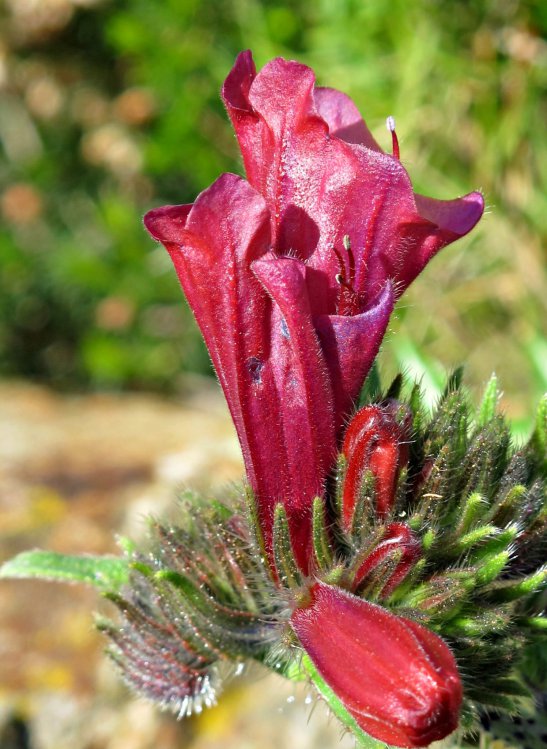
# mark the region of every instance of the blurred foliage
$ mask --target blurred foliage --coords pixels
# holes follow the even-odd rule
[[[491,210],[479,229],[433,263],[404,298],[381,356],[381,367],[389,373],[401,365],[421,375],[434,393],[449,366],[466,360],[468,381],[479,387],[495,369],[507,393],[506,407],[522,427],[546,381],[547,344],[541,330],[546,318],[547,278],[541,244],[547,233],[547,143],[544,134],[547,69],[547,5],[541,0],[471,0],[457,5],[439,0],[372,0],[264,1],[254,0],[117,0],[6,0],[0,15],[0,256],[0,373],[45,379],[59,387],[119,387],[175,389],[183,371],[210,372],[209,362],[164,251],[152,244],[139,223],[145,209],[167,202],[189,202],[223,171],[242,171],[238,150],[217,92],[238,51],[251,47],[259,66],[278,53],[313,65],[321,82],[352,94],[380,142],[388,146],[385,116],[396,116],[403,159],[418,190],[444,199],[482,187]]]

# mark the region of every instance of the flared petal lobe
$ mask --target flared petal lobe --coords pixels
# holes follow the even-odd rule
[[[462,687],[454,657],[446,644],[429,630],[405,618],[396,616],[385,609],[332,586],[317,582],[310,591],[311,600],[306,607],[296,609],[291,616],[291,625],[303,647],[322,676],[363,730],[375,738],[397,747],[423,747],[450,734],[457,727],[462,700]]]
[[[351,410],[377,354],[386,331],[395,301],[393,287],[388,281],[378,299],[369,309],[361,313],[349,316],[335,315],[320,315],[315,320],[315,324],[331,379],[334,397],[337,431],[341,428]]]
[[[382,152],[382,150],[370,132],[353,101],[344,93],[328,87],[316,87],[314,91],[314,100],[318,113],[328,126],[330,135],[350,143],[363,145],[372,150]]]
[[[307,572],[309,552],[312,497],[323,494],[323,482],[335,454],[334,418],[330,382],[311,318],[305,284],[305,267],[300,263],[267,255],[269,248],[269,216],[263,200],[242,178],[227,173],[200,195],[193,207],[167,207],[151,211],[145,218],[145,223],[153,237],[163,242],[170,253],[183,289],[201,330],[228,402],[241,444],[249,481],[256,495],[262,531],[267,549],[270,554],[274,505],[282,501],[286,507],[299,564]]]

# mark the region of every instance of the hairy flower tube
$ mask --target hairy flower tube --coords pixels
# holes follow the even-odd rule
[[[257,74],[250,52],[242,52],[225,82],[221,93],[241,147],[248,181],[226,173],[189,205],[167,206],[148,212],[144,225],[169,251],[183,289],[202,332],[230,408],[242,448],[248,480],[253,490],[266,554],[273,563],[274,505],[284,504],[298,565],[303,572],[310,571],[313,498],[324,497],[326,480],[333,467],[344,424],[380,346],[395,301],[441,248],[472,230],[484,208],[482,194],[475,192],[452,201],[439,201],[415,194],[398,154],[386,155],[374,140],[350,99],[336,90],[316,87],[313,71],[298,63],[275,58]]]

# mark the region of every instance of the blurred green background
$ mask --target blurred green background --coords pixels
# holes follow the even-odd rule
[[[445,199],[481,187],[490,208],[479,229],[437,258],[402,300],[379,362],[387,375],[402,365],[421,376],[433,394],[449,368],[466,361],[468,383],[477,390],[495,369],[505,394],[504,404],[519,433],[526,429],[534,404],[546,385],[547,344],[545,336],[547,285],[542,242],[546,234],[547,142],[545,138],[547,63],[547,5],[544,1],[474,0],[460,4],[438,0],[321,0],[317,1],[200,0],[6,0],[0,12],[0,278],[0,375],[42,380],[60,389],[147,389],[176,393],[185,372],[210,373],[209,361],[164,250],[154,245],[142,229],[141,216],[151,206],[169,202],[190,202],[223,171],[242,171],[238,148],[217,92],[238,51],[252,47],[259,67],[274,55],[293,57],[314,67],[320,83],[339,88],[353,96],[378,140],[389,148],[385,116],[396,116],[402,156],[418,191]]]

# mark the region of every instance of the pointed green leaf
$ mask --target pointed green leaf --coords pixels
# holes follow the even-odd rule
[[[538,464],[542,471],[547,471],[547,394],[545,394],[539,404],[537,411],[534,431],[530,439],[529,445],[536,455]]]
[[[40,550],[35,550],[22,553],[4,563],[0,568],[0,578],[40,579],[53,581],[88,584],[102,591],[117,591],[127,582],[128,574],[128,560],[122,557],[106,556],[75,556]]]
[[[332,552],[326,525],[324,500],[320,497],[315,497],[313,502],[312,517],[312,529],[314,553],[320,570],[327,570],[332,564]]]
[[[460,538],[456,540],[455,545],[460,552],[466,551],[482,541],[489,536],[497,535],[498,531],[497,527],[492,525],[486,525],[477,527]]]
[[[445,388],[441,397],[441,401],[442,400],[446,399],[450,394],[455,392],[461,388],[464,370],[464,366],[458,366],[449,376]]]
[[[302,582],[293,551],[287,515],[283,504],[279,503],[275,506],[274,517],[273,540],[273,547],[275,563],[278,574],[281,580],[289,587],[296,587],[301,586]]]
[[[478,584],[485,585],[496,579],[509,561],[510,555],[510,551],[503,551],[490,557],[481,564],[476,573],[476,577]]]
[[[385,398],[386,400],[391,399],[399,399],[404,380],[402,373],[398,373],[390,385],[386,393]]]
[[[485,389],[482,401],[479,407],[477,418],[477,426],[484,426],[495,417],[498,402],[500,395],[498,388],[497,376],[493,373]]]
[[[467,497],[463,503],[463,507],[458,508],[460,518],[456,526],[455,535],[460,536],[469,532],[475,522],[487,507],[487,505],[482,495],[478,492],[474,492]]]
[[[521,597],[530,595],[542,589],[547,583],[547,566],[530,575],[517,581],[505,584],[491,591],[488,596],[489,600],[497,602],[508,602],[516,600]]]
[[[262,531],[257,502],[253,491],[250,486],[245,485],[244,490],[245,497],[248,513],[249,521],[249,525],[261,554],[266,558],[267,556],[267,551]]]
[[[381,392],[381,384],[377,362],[375,361],[370,370],[363,386],[359,398],[359,408],[378,399]]]

